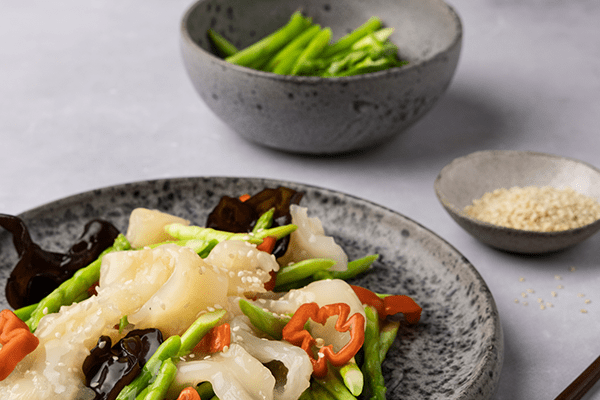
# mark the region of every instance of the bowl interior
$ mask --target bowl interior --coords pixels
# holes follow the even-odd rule
[[[533,152],[511,151],[482,151],[455,160],[446,166],[441,172],[436,182],[436,189],[443,203],[457,212],[461,211],[475,199],[480,198],[484,194],[499,188],[510,188],[516,186],[550,186],[560,189],[571,188],[600,202],[600,171],[590,165],[575,160],[547,154]]]
[[[441,0],[380,0],[358,1],[306,0],[201,0],[193,5],[183,19],[183,28],[191,39],[203,49],[212,52],[206,33],[208,28],[214,29],[228,39],[238,48],[244,48],[284,25],[294,11],[301,10],[315,22],[324,27],[331,27],[334,41],[361,25],[371,16],[379,16],[384,24],[395,29],[390,39],[400,48],[400,57],[414,63],[428,58],[449,48],[461,37],[461,26],[459,18],[451,8]]]

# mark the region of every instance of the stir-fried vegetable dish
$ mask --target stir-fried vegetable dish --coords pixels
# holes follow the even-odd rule
[[[13,309],[0,312],[0,399],[105,399],[132,400],[349,399],[360,398],[385,399],[386,389],[381,365],[402,323],[417,324],[422,310],[412,298],[399,294],[381,294],[345,281],[367,272],[378,256],[374,253],[351,261],[332,236],[326,234],[321,221],[300,205],[302,194],[284,186],[238,197],[223,197],[204,223],[196,225],[181,217],[141,207],[132,211],[126,233],[120,233],[110,222],[98,220],[84,227],[84,234],[66,255],[46,252],[33,242],[24,223],[17,217],[0,214],[0,225],[12,233],[19,260],[7,284],[7,299]],[[83,265],[74,271],[72,259]]]

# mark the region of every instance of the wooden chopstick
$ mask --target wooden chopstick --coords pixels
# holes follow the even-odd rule
[[[589,391],[600,378],[600,356],[573,381],[555,400],[579,400]]]

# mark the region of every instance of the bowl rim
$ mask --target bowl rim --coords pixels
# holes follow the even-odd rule
[[[455,8],[444,0],[432,0],[445,7],[448,11],[454,24],[454,35],[448,46],[424,59],[399,67],[395,67],[379,71],[357,75],[337,77],[300,76],[296,75],[282,75],[241,66],[226,62],[221,58],[199,46],[191,37],[187,29],[188,22],[191,15],[201,4],[210,0],[196,0],[187,8],[180,21],[180,40],[212,58],[212,60],[223,67],[231,68],[237,71],[262,77],[280,81],[289,81],[315,83],[324,81],[339,82],[345,83],[354,81],[375,79],[379,77],[403,73],[427,64],[432,62],[451,49],[462,45],[463,29],[463,25],[460,17]]]
[[[467,220],[473,224],[483,228],[506,232],[513,235],[518,234],[524,234],[530,237],[533,236],[547,238],[553,238],[571,234],[575,234],[586,231],[596,224],[600,227],[600,218],[588,224],[579,227],[566,230],[549,232],[519,229],[497,225],[477,219],[468,215],[461,209],[445,197],[440,187],[440,183],[443,178],[442,174],[454,164],[467,161],[469,159],[488,154],[517,155],[523,155],[531,157],[540,157],[557,160],[570,161],[588,168],[595,172],[600,176],[600,169],[587,162],[571,157],[537,151],[523,150],[480,150],[454,159],[443,167],[434,181],[434,189],[439,201],[448,212],[458,218]]]

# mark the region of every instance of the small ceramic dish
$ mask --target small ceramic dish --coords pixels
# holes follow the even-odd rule
[[[550,186],[559,189],[571,188],[580,193],[600,202],[600,170],[588,164],[572,159],[543,153],[524,151],[480,151],[456,159],[442,169],[434,184],[436,195],[445,209],[456,222],[475,238],[492,247],[511,252],[526,254],[539,254],[561,250],[574,245],[588,238],[600,230],[600,219],[578,228],[560,231],[546,232],[508,228],[481,221],[466,215],[464,209],[476,199],[480,199],[484,194],[500,188],[535,186],[539,187]]]

